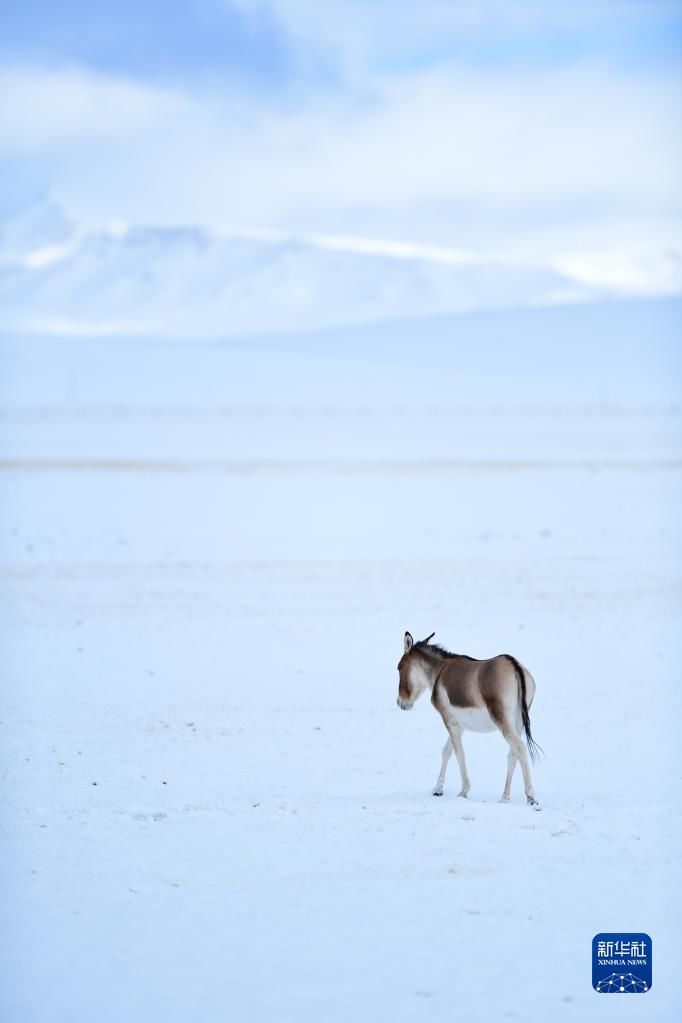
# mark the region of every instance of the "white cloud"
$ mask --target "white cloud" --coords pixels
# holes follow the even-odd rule
[[[333,119],[311,117],[296,127],[296,136],[309,144],[296,153],[287,152],[286,126],[270,127],[270,141],[288,164],[304,178],[306,192],[315,181],[339,201],[358,199],[408,201],[438,198],[541,202],[580,198],[610,202],[616,199],[678,200],[682,147],[675,126],[679,111],[676,92],[667,81],[636,80],[585,70],[548,75],[480,75],[458,72],[404,76],[384,86],[380,99],[371,109]]]
[[[581,67],[559,73],[476,73],[453,69],[393,76],[374,82],[365,98],[325,96],[295,108],[258,105],[246,96],[222,96],[218,90],[194,95],[144,86],[109,77],[72,72],[6,72],[0,81],[0,134],[4,148],[44,167],[53,195],[76,217],[122,218],[130,223],[202,223],[229,230],[271,230],[324,240],[325,245],[455,263],[464,248],[466,257],[550,261],[568,252],[585,253],[643,247],[663,280],[671,277],[656,254],[675,240],[680,222],[682,151],[678,127],[680,85],[675,77]],[[622,280],[636,280],[630,269],[623,269]]]
[[[0,70],[0,148],[7,150],[38,150],[54,145],[77,142],[88,143],[104,139],[128,140],[161,123],[170,123],[187,114],[190,105],[175,92],[157,90],[114,77],[77,70],[53,71],[19,70]]]

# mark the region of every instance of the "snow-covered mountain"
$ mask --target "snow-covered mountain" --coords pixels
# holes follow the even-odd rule
[[[594,298],[599,291],[549,267],[506,263],[469,254],[395,243],[316,237],[289,237],[272,232],[226,233],[195,226],[165,226],[75,222],[48,202],[0,225],[0,316],[3,329],[66,333],[161,333],[165,335],[222,336],[302,329],[504,306],[528,306]]]

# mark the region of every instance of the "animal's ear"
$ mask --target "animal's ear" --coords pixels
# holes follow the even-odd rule
[[[404,638],[405,644],[405,653],[409,653],[412,648],[414,642],[412,635],[407,631]]]

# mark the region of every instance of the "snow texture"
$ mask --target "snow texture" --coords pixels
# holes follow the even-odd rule
[[[3,974],[0,1013],[5,1023],[166,1023],[517,1020],[526,1023],[679,1018],[680,658],[680,304],[670,301],[503,312],[306,335],[214,342],[4,336],[2,340],[2,750]],[[451,763],[442,800],[431,796],[446,732],[426,698],[408,715],[396,709],[397,671],[405,629],[476,657],[511,652],[529,666],[539,685],[530,720],[546,756],[533,770],[542,813],[527,809],[517,771],[509,805],[500,805],[507,751],[498,734],[465,736],[472,791],[460,800],[456,763]],[[591,988],[591,938],[602,931],[645,931],[653,937],[655,967],[650,992],[604,999]]]

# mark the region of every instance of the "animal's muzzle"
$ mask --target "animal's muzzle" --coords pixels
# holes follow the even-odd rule
[[[412,708],[412,705],[405,700],[398,696],[397,700],[397,704],[401,710],[408,710]]]

